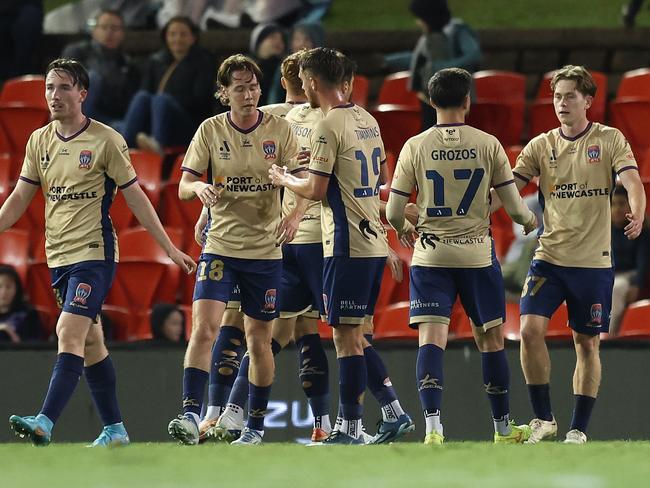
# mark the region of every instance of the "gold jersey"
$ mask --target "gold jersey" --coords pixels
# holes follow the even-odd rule
[[[322,224],[324,256],[366,257],[382,257],[387,255],[387,242],[385,229],[380,219],[379,181],[380,165],[385,163],[384,147],[377,122],[365,109],[351,103],[331,109],[323,119],[316,124],[310,138],[311,156],[309,172],[330,178],[325,199],[322,204]]]
[[[127,146],[122,136],[110,127],[88,118],[85,126],[77,133],[69,137],[63,137],[57,132],[55,121],[33,132],[28,141],[20,179],[29,183],[41,186],[45,199],[45,222],[46,254],[49,267],[56,267],[94,260],[118,261],[119,255],[117,238],[109,214],[109,209],[118,188],[122,189],[137,181],[135,172],[131,164]]]
[[[392,183],[392,192],[409,197],[414,188],[418,189],[417,204],[420,211],[416,228],[421,236],[414,249],[412,265],[435,267],[479,268],[491,265],[493,256],[493,243],[489,232],[490,218],[490,188],[514,183],[514,179],[505,151],[495,137],[480,130],[464,124],[442,124],[433,127],[408,140],[400,153]]]
[[[584,131],[575,137],[566,137],[559,128],[539,135],[529,142],[519,156],[513,171],[516,176],[526,181],[539,175],[539,196],[543,211],[543,231],[539,239],[540,245],[535,254],[535,259],[543,260],[560,266],[575,267],[607,268],[612,266],[611,247],[611,221],[610,196],[615,180],[615,174],[627,170],[638,170],[634,155],[626,139],[619,130],[597,123],[590,123]]]
[[[320,108],[311,108],[309,102],[295,107],[286,115],[286,119],[290,124],[292,130],[297,139],[301,151],[310,150],[310,138],[314,127],[317,122],[323,119],[324,116]],[[322,242],[321,221],[321,203],[318,201],[312,201],[308,205],[295,236],[290,244],[305,244],[318,243]],[[292,211],[296,204],[295,195],[291,190],[285,188],[282,205],[282,211],[283,217],[287,215]]]
[[[296,161],[299,146],[287,122],[279,117],[258,111],[258,122],[252,127],[244,131],[233,123],[229,112],[206,119],[201,125],[194,136],[186,153],[181,169],[201,177],[206,171],[212,183],[223,188],[222,196],[209,212],[209,224],[204,252],[232,257],[252,259],[281,259],[281,250],[276,244],[275,230],[280,221],[281,215],[279,188],[274,186],[269,179],[268,172],[272,164],[285,165],[292,171],[299,170]]]

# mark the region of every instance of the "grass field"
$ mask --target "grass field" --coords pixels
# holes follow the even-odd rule
[[[570,446],[557,443],[548,443],[532,446],[495,446],[488,443],[456,442],[433,448],[413,443],[400,443],[387,446],[316,448],[287,444],[270,444],[249,448],[213,444],[196,447],[184,447],[171,444],[133,444],[127,448],[110,450],[89,449],[80,444],[62,444],[41,448],[20,444],[0,444],[0,486],[8,488],[64,488],[154,487],[159,488],[243,486],[306,488],[344,486],[352,488],[407,487],[545,487],[589,488],[647,486],[650,475],[650,442],[592,442],[583,446]]]

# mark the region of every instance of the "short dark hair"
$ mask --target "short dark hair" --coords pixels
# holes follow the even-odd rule
[[[343,71],[342,82],[350,82],[357,72],[357,63],[352,59],[344,54],[339,52],[340,59],[343,65]]]
[[[283,61],[280,68],[281,70],[281,75],[292,88],[295,92],[299,93],[303,92],[301,79],[299,78],[300,60],[301,57],[305,51],[302,50],[295,53],[288,55]]]
[[[79,62],[75,60],[64,58],[60,58],[51,62],[48,66],[46,72],[46,76],[52,71],[62,71],[68,74],[71,78],[73,82],[73,86],[78,85],[82,89],[88,90],[89,86],[89,76],[85,67]]]
[[[566,65],[564,67],[556,71],[553,76],[550,83],[553,93],[557,84],[561,80],[571,80],[576,82],[576,90],[584,96],[590,96],[595,97],[597,86],[588,70],[582,66]]]
[[[344,72],[344,65],[341,54],[336,50],[329,48],[318,47],[308,51],[301,57],[300,68],[304,71],[308,71],[326,83],[332,86],[338,85],[343,82]]]
[[[200,30],[197,26],[192,20],[192,19],[186,16],[174,16],[168,20],[161,30],[161,39],[166,47],[166,35],[169,28],[173,23],[180,23],[184,24],[189,28],[198,43]]]
[[[90,27],[94,28],[99,22],[100,17],[104,15],[110,15],[119,18],[124,27],[124,18],[122,14],[119,10],[108,8],[101,8],[96,14],[93,18],[89,21]]]
[[[428,83],[428,90],[429,96],[433,104],[438,107],[443,109],[450,108],[457,108],[461,107],[466,97],[469,95],[472,81],[472,76],[467,70],[460,68],[447,68],[436,72],[431,78]]]

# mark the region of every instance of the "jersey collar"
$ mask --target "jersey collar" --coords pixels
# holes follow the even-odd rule
[[[73,139],[80,135],[82,133],[87,129],[91,122],[91,119],[88,117],[86,117],[86,122],[80,130],[74,134],[68,137],[66,137],[62,136],[55,128],[55,132],[57,136],[60,140],[64,142],[68,142]]]
[[[230,110],[227,114],[227,119],[229,123],[234,129],[243,134],[247,134],[255,130],[259,126],[262,121],[263,117],[263,113],[258,110],[258,119],[254,125],[247,129],[243,129],[238,126],[232,121],[231,116]]]
[[[569,141],[575,141],[585,135],[591,128],[593,124],[593,122],[589,122],[587,126],[582,132],[577,135],[573,137],[569,137],[564,134],[561,127],[559,129],[559,133],[562,138]]]

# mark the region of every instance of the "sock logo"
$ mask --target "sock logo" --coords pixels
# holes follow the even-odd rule
[[[496,385],[493,385],[489,382],[488,384],[484,385],[486,393],[489,394],[496,395],[500,395],[507,394],[509,390],[505,387]]]
[[[427,373],[423,379],[419,380],[419,384],[418,389],[420,391],[426,389],[438,389],[442,390],[444,388],[439,384],[439,380],[437,378],[433,378]]]
[[[190,398],[186,398],[184,399],[183,400],[183,408],[194,407],[198,407],[200,406],[198,401],[196,399]]]
[[[264,418],[264,417],[266,414],[266,409],[250,409],[249,414],[250,417],[259,418]]]

